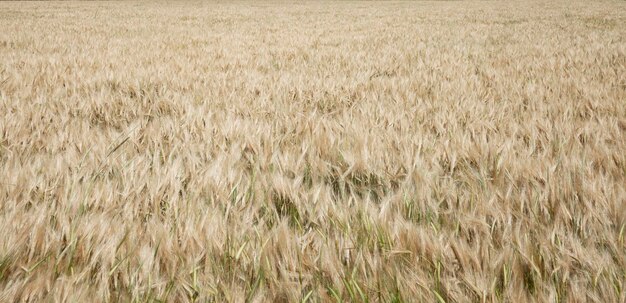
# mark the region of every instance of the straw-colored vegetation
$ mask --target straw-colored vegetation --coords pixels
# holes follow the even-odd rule
[[[45,301],[82,302],[105,301],[249,301],[526,302],[625,302],[626,294],[626,2],[517,2],[400,2],[194,3],[106,2],[0,3],[0,302]]]

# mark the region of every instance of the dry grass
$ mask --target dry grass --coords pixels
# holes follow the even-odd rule
[[[0,3],[0,302],[35,301],[242,301],[535,302],[625,302],[626,294],[626,2],[434,2],[162,3],[108,2]]]

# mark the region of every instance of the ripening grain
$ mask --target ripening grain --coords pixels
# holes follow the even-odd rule
[[[313,2],[121,2],[0,2],[0,302],[90,302],[94,301],[241,302],[351,301],[358,302],[626,302],[626,2]]]

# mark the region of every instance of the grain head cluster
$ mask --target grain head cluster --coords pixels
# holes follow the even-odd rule
[[[620,302],[626,301],[626,1],[562,2],[540,1],[362,2],[121,2],[0,2],[0,302],[12,302]]]

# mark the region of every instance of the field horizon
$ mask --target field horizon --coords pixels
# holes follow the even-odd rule
[[[0,2],[0,302],[614,302],[626,302],[626,1],[615,1],[291,2],[67,2]]]

